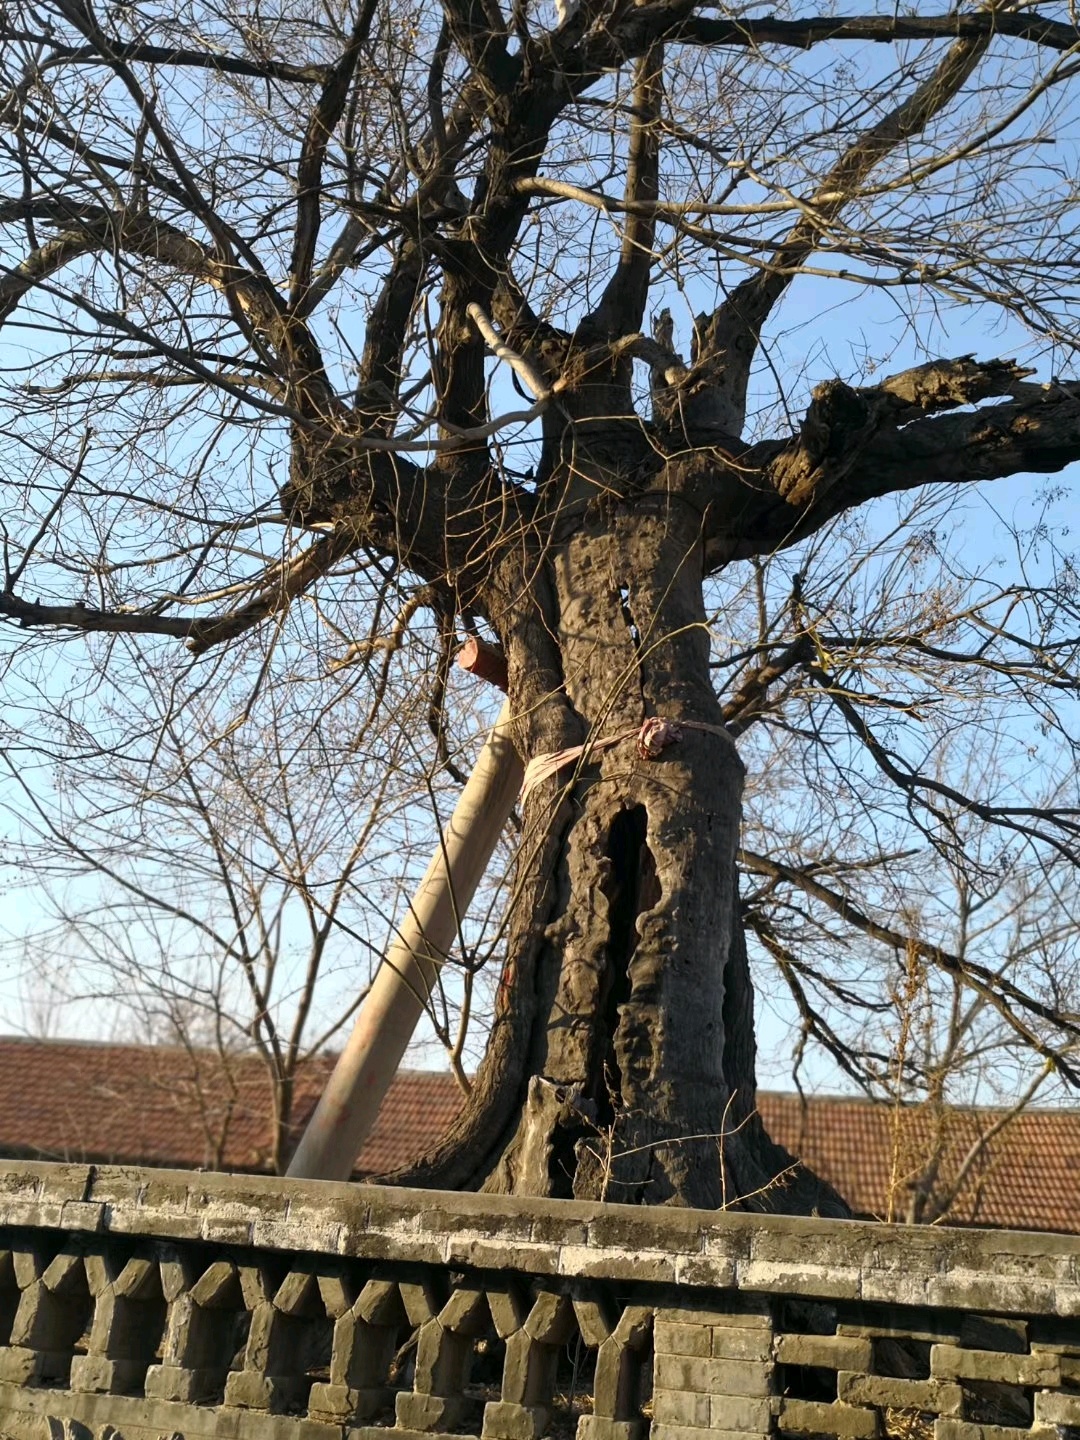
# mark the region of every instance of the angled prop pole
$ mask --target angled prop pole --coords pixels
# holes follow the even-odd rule
[[[486,740],[418,890],[376,974],[352,1032],[305,1131],[286,1174],[293,1177],[339,1180],[348,1179],[435,984],[437,973],[457,937],[458,927],[482,878],[520,790],[523,778],[522,764],[510,736],[510,703],[506,700]],[[480,670],[461,658],[465,668]]]

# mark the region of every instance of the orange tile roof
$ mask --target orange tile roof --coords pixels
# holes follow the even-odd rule
[[[0,1037],[0,1155],[261,1172],[270,1168],[270,1081],[258,1056],[235,1057],[226,1063],[213,1053],[170,1048]],[[769,1132],[837,1188],[857,1214],[885,1218],[891,1184],[896,1215],[902,1219],[910,1180],[929,1151],[931,1121],[924,1110],[893,1108],[861,1099],[810,1097],[804,1107],[796,1095],[760,1092],[758,1105]],[[1010,1122],[971,1171],[948,1222],[1080,1233],[1080,1111],[1029,1110]],[[460,1108],[461,1093],[449,1073],[401,1072],[394,1081],[378,1121],[359,1158],[356,1174],[379,1174],[408,1163],[444,1131]],[[957,1109],[947,1113],[943,1174],[954,1175],[976,1139],[996,1117],[994,1111]],[[323,1056],[302,1066],[296,1078],[294,1139],[310,1114],[333,1061]]]
[[[0,1154],[51,1159],[265,1172],[272,1165],[270,1074],[257,1055],[222,1058],[214,1052],[178,1048],[0,1037]],[[403,1072],[395,1078],[378,1120],[359,1157],[357,1170],[366,1174],[384,1173],[410,1161],[450,1123],[461,1106],[461,1094],[452,1077],[444,1073]],[[333,1065],[332,1058],[320,1057],[301,1066],[296,1076],[292,1136],[296,1140]]]
[[[1016,1116],[983,1148],[977,1143],[1002,1115],[986,1109],[947,1109],[941,1123],[941,1183],[953,1184],[973,1151],[977,1153],[948,1216],[948,1223],[1080,1233],[1080,1111],[1069,1109],[1029,1109]],[[934,1118],[924,1107],[899,1108],[862,1099],[809,1098],[804,1108],[796,1095],[759,1093],[759,1110],[770,1134],[793,1153],[801,1155],[815,1172],[832,1183],[858,1214],[887,1219],[892,1189],[894,1217],[902,1219],[912,1185],[935,1151]]]

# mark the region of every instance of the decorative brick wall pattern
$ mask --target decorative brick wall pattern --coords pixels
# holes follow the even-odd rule
[[[862,1224],[440,1194],[223,1176],[10,1162],[0,1165],[0,1435],[17,1440],[360,1440],[540,1440],[795,1440],[1080,1440],[1080,1240],[1009,1232],[914,1231]]]
[[[238,1245],[237,1210],[227,1186],[218,1186],[212,1224],[194,1179],[190,1238],[175,1217],[139,1217],[118,1205],[58,1199],[62,1218],[96,1222],[74,1233],[49,1225],[8,1227],[0,1254],[3,1306],[15,1316],[0,1347],[0,1433],[46,1439],[46,1417],[69,1420],[95,1435],[103,1418],[124,1440],[145,1434],[290,1436],[302,1440],[344,1437],[484,1436],[486,1440],[537,1440],[556,1421],[575,1423],[583,1440],[643,1440],[649,1426],[642,1407],[645,1372],[651,1365],[654,1306],[625,1300],[601,1280],[554,1281],[515,1269],[464,1271],[395,1255],[387,1259]],[[56,1219],[54,1196],[39,1190],[37,1215],[25,1209],[25,1186],[15,1211],[18,1220]],[[496,1243],[499,1227],[483,1226],[485,1243]],[[581,1226],[567,1232],[576,1244],[586,1237]],[[385,1250],[370,1233],[368,1251]],[[62,1178],[42,1170],[46,1183]]]

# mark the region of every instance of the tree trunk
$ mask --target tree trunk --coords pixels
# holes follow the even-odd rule
[[[528,759],[583,741],[629,736],[568,766],[530,794],[509,924],[509,950],[489,1051],[466,1112],[437,1151],[400,1179],[511,1193],[719,1207],[724,1204],[784,1209],[837,1208],[765,1135],[755,1113],[753,999],[739,914],[736,873],[743,769],[711,685],[699,514],[676,497],[654,492],[631,506],[594,503],[573,535],[537,556],[506,586],[503,631],[523,752]],[[635,734],[648,716],[678,722],[682,735],[653,760],[639,756]]]

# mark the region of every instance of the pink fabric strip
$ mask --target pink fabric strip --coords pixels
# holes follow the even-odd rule
[[[649,760],[657,758],[667,746],[682,739],[682,731],[689,729],[720,735],[727,735],[725,727],[692,721],[677,721],[661,717],[649,717],[638,727],[559,751],[536,756],[527,763],[519,799],[524,802],[535,788],[563,768],[584,756],[596,755],[628,739],[636,739],[638,756],[642,759]]]

